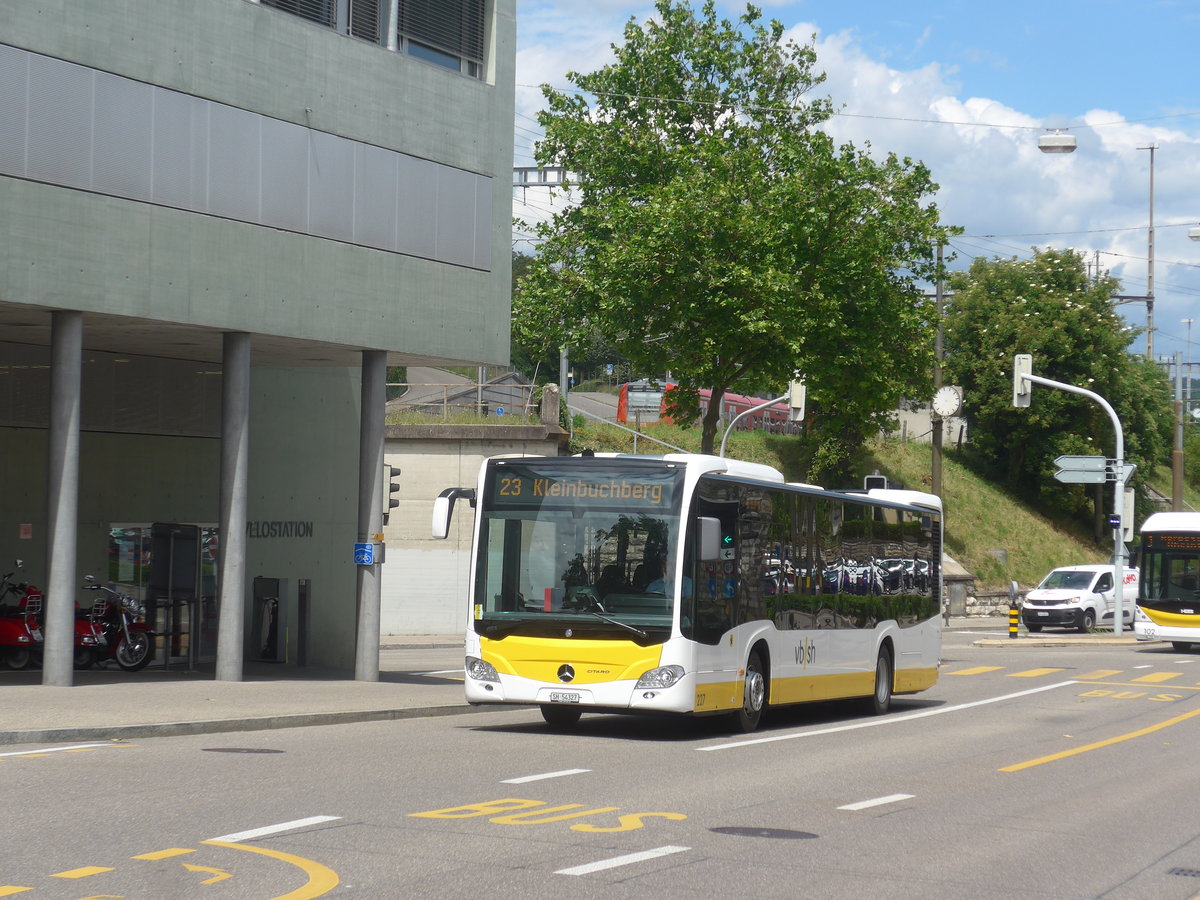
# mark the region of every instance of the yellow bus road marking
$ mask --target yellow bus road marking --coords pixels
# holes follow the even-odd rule
[[[1139,684],[1132,682],[1104,681],[1090,681],[1087,684],[1091,685],[1113,687],[1142,688],[1146,687],[1146,681]],[[1172,691],[1200,691],[1200,685],[1195,686],[1179,685],[1171,685]]]
[[[109,872],[114,871],[112,867],[88,866],[62,872],[51,875],[50,877],[70,879],[78,879]]]
[[[1007,677],[1028,677],[1026,678],[1038,677],[1063,671],[1063,668],[1038,668],[1009,674]]]
[[[0,885],[0,897],[6,897],[32,890],[32,887],[28,887],[8,885]]]
[[[1179,677],[1183,673],[1175,672],[1157,672],[1134,678],[1132,682],[1139,683],[1162,683]]]
[[[1004,667],[994,666],[979,666],[977,667],[945,673],[948,675],[970,675],[981,674],[1000,670]]]
[[[196,852],[194,849],[184,848],[170,848],[163,850],[139,855],[132,857],[132,859],[154,861],[171,858],[177,856],[184,855]]]
[[[1200,709],[1181,715],[1149,727],[1086,745],[999,769],[1002,772],[1014,772],[1051,762],[1056,761],[1150,734],[1194,717],[1200,714]]]
[[[210,885],[232,877],[232,873],[220,869],[184,863],[184,868],[192,872],[201,872],[210,874],[214,876],[205,880],[201,881],[201,885]]]
[[[258,854],[294,865],[308,875],[308,882],[295,890],[271,900],[311,900],[328,892],[337,886],[340,880],[336,872],[315,861],[277,850],[230,842],[214,840],[202,841],[209,845]]]
[[[1078,676],[1078,680],[1082,681],[1106,678],[1120,674],[1121,670],[1099,669],[1084,675]]]

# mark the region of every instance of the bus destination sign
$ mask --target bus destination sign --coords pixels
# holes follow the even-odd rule
[[[525,467],[506,466],[495,470],[491,484],[490,505],[495,508],[514,507],[574,506],[584,504],[590,507],[613,508],[635,508],[665,510],[673,507],[673,496],[677,475],[673,470],[647,473],[590,471],[539,471]]]

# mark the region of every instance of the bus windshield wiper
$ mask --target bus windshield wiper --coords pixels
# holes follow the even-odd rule
[[[648,633],[636,627],[620,621],[595,610],[584,610],[584,611],[605,622],[618,626],[636,634],[645,639],[649,638]]]

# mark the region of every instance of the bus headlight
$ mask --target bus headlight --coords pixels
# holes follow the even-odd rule
[[[639,679],[636,685],[636,689],[664,689],[672,686],[682,679],[685,674],[683,667],[676,665],[669,665],[652,669],[644,673]]]
[[[466,675],[472,679],[478,681],[482,681],[499,682],[497,670],[490,664],[478,658],[467,656],[465,662]]]

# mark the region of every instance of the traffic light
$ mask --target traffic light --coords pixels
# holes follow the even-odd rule
[[[399,506],[399,499],[391,496],[401,490],[395,479],[402,473],[400,468],[384,464],[383,469],[383,489],[382,520],[384,525],[388,524],[390,510]]]
[[[1016,354],[1014,358],[1013,375],[1013,406],[1017,408],[1027,408],[1031,405],[1032,382],[1021,377],[1032,374],[1032,356],[1028,354]]]

